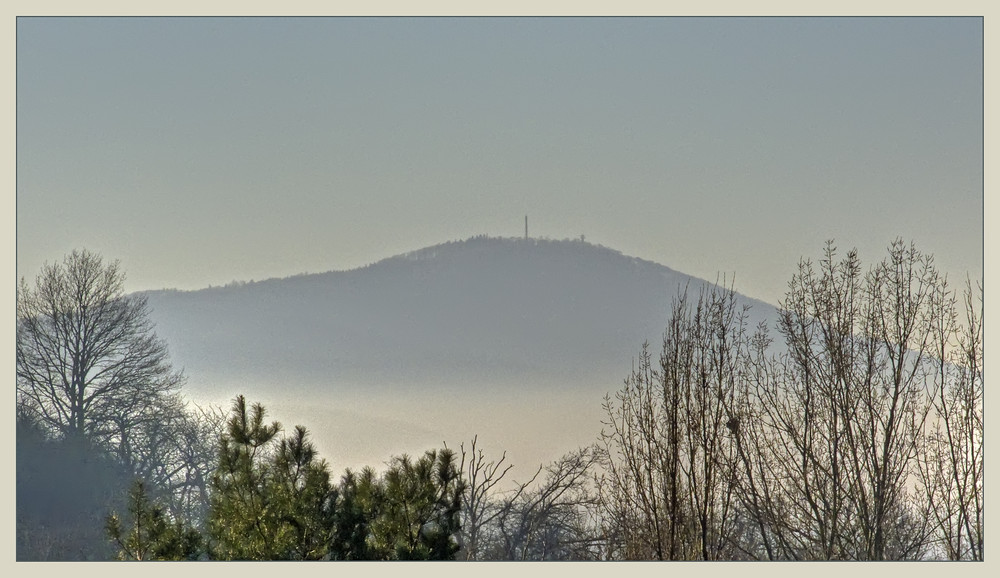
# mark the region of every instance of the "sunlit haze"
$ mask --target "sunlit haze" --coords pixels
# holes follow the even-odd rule
[[[985,470],[984,305],[993,203],[986,177],[988,80],[983,6],[961,2],[962,17],[16,17],[16,342],[15,499],[17,560],[417,560],[984,560]],[[365,6],[364,10],[493,10],[476,2],[434,7]],[[637,10],[629,0],[595,9]]]

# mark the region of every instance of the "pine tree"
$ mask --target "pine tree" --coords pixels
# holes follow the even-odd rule
[[[145,484],[142,480],[137,480],[130,491],[128,502],[128,515],[129,521],[127,528],[117,513],[110,514],[106,521],[106,532],[119,549],[118,556],[119,560],[168,560],[173,561],[198,559],[202,552],[202,535],[196,530],[186,526],[180,521],[171,521],[166,512],[166,508],[150,499]]]
[[[447,448],[439,451],[428,451],[415,462],[405,455],[394,458],[380,481],[379,487],[371,492],[381,502],[377,517],[371,521],[371,535],[376,557],[383,559],[414,560],[438,560],[453,559],[460,548],[455,538],[460,529],[461,501],[465,486],[453,452]]]
[[[308,433],[304,427],[296,426],[294,436],[281,442],[273,463],[274,472],[269,490],[279,511],[279,522],[287,529],[291,542],[286,547],[285,556],[291,559],[312,560],[326,558],[328,554],[336,507],[337,496],[330,483],[330,475],[324,461],[316,459],[315,447],[307,439]]]
[[[339,487],[339,502],[335,513],[331,549],[331,558],[337,560],[368,560],[377,558],[373,548],[369,545],[370,523],[377,516],[380,499],[380,489],[375,472],[371,467],[365,467],[359,474],[347,469],[342,477]]]
[[[329,556],[330,535],[334,522],[336,498],[325,462],[317,460],[314,446],[307,440],[307,430],[299,425],[291,438],[277,439],[282,426],[277,422],[264,424],[265,410],[260,404],[254,404],[249,412],[244,397],[240,396],[235,400],[226,435],[220,439],[219,465],[212,480],[213,489],[209,522],[213,557],[220,559],[242,560],[321,559]]]

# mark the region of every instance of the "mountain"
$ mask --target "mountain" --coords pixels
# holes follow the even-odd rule
[[[217,380],[358,387],[418,387],[426,383],[466,387],[484,384],[523,384],[528,387],[581,388],[591,391],[614,391],[626,375],[644,340],[657,351],[673,300],[686,287],[692,299],[709,283],[661,265],[581,241],[475,237],[464,241],[450,242],[391,257],[359,269],[297,276],[190,291],[167,290],[146,292],[157,333],[168,342],[174,364],[183,367],[193,387],[207,389]],[[773,306],[741,296],[740,301],[752,305],[752,323],[775,316]]]

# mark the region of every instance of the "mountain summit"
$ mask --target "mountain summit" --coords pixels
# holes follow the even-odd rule
[[[658,347],[674,298],[686,288],[692,297],[711,283],[583,240],[561,241],[480,237],[450,242],[391,257],[359,269],[297,276],[193,291],[166,290],[146,292],[159,335],[167,340],[175,363],[184,367],[193,385],[208,384],[218,377],[334,385],[339,382],[370,385],[512,383],[560,385],[607,391],[616,389],[644,340]],[[752,321],[773,317],[773,306],[741,297],[752,306]]]

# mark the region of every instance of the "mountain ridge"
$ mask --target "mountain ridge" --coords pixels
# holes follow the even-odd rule
[[[674,300],[685,287],[693,299],[700,289],[715,285],[660,264],[579,240],[479,236],[460,241],[451,241],[391,256],[358,268],[290,276],[195,290],[144,290],[158,334],[167,341],[176,364],[185,368],[191,382],[204,386],[223,375],[250,380],[285,379],[301,383],[406,384],[502,383],[533,381],[570,386],[583,380],[598,382],[607,390],[615,389],[644,341],[659,342]],[[773,317],[774,306],[740,295],[739,302],[751,305],[751,323]]]

